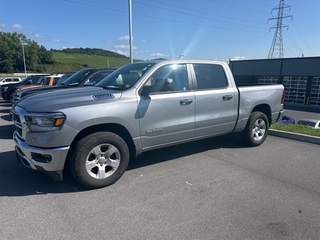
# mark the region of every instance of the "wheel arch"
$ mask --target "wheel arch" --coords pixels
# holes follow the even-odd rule
[[[252,111],[251,113],[254,112],[260,112],[264,113],[267,117],[269,122],[269,126],[270,126],[272,122],[271,109],[269,105],[267,104],[261,104],[256,106],[255,106]]]
[[[88,135],[97,132],[106,131],[114,133],[118,135],[125,141],[128,146],[130,154],[130,158],[135,158],[136,156],[136,151],[134,143],[132,139],[132,137],[128,130],[123,126],[119,124],[113,123],[110,123],[106,124],[101,124],[88,127],[82,130],[77,134],[72,143],[69,149],[73,149],[75,145],[79,140]],[[69,151],[67,158],[67,162],[69,158],[69,155],[71,151]]]

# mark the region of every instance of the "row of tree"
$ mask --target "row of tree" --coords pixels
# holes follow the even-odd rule
[[[54,63],[51,52],[49,51],[43,46],[38,45],[34,40],[27,39],[25,35],[14,32],[13,33],[0,31],[0,72],[3,73],[24,72],[24,60],[28,63],[26,66],[26,70],[32,72],[46,72],[46,64],[50,64]],[[22,56],[24,52],[24,57]]]
[[[51,49],[51,51],[68,53],[73,54],[82,54],[95,55],[104,56],[112,58],[129,58],[124,55],[119,54],[112,51],[96,48],[66,48],[68,49],[59,50]]]

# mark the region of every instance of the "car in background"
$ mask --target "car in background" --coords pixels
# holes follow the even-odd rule
[[[64,74],[54,74],[47,76],[43,76],[40,78],[38,80],[36,84],[31,84],[19,87],[15,90],[14,96],[16,95],[17,92],[31,89],[44,87],[48,86],[52,86],[56,85],[59,80],[63,75]],[[12,103],[16,102],[15,101],[15,97],[14,97],[11,100]]]
[[[304,119],[301,119],[296,123],[304,125],[309,126],[315,129],[320,129],[320,119],[306,118],[302,118]]]
[[[9,84],[20,82],[22,79],[18,77],[5,77],[7,78],[2,78],[0,81],[0,85]]]
[[[36,82],[43,76],[47,76],[51,74],[38,74],[36,75],[31,75],[27,77],[19,82],[15,83],[1,85],[0,91],[0,95],[4,100],[12,102],[11,101],[17,88],[22,86],[32,84],[36,84]]]
[[[32,89],[21,91],[16,92],[12,100],[13,105],[14,104],[20,100],[22,98],[32,94],[33,95],[53,91],[74,87],[93,86],[99,82],[115,70],[115,68],[85,68],[73,74],[64,81],[60,83],[55,86],[39,88]]]
[[[59,85],[75,73],[66,73],[58,80],[57,85]]]

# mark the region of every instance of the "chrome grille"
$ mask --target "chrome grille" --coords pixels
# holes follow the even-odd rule
[[[18,137],[22,139],[22,134],[23,124],[21,122],[20,117],[17,113],[13,112],[11,112],[12,117],[12,121],[13,120],[16,127],[16,132],[18,136]]]

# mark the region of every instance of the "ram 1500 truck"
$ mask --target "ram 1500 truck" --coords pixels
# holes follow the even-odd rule
[[[237,87],[229,67],[225,62],[198,60],[172,60],[170,61],[148,61],[129,64],[119,68],[93,87],[67,89],[27,97],[14,105],[11,111],[16,128],[14,133],[15,147],[18,158],[24,165],[32,169],[46,172],[57,180],[63,180],[63,170],[68,163],[72,174],[79,183],[88,188],[100,188],[114,183],[124,174],[130,160],[149,150],[186,142],[235,132],[239,133],[244,143],[250,146],[257,146],[263,143],[267,137],[269,126],[281,118],[283,114],[284,90],[283,85],[274,85]]]

